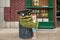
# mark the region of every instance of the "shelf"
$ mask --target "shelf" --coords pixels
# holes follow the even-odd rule
[[[56,6],[59,8],[60,8],[60,6]]]
[[[60,18],[60,16],[57,16],[57,18]]]
[[[53,6],[48,6],[50,7],[46,6],[26,6],[26,8],[53,8]]]

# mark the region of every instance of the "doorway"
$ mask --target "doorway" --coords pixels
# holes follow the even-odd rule
[[[60,0],[57,0],[57,15],[56,13],[57,19],[57,27],[60,27]]]

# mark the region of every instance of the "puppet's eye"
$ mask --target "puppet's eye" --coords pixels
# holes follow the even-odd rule
[[[24,16],[24,14],[21,15]]]
[[[31,13],[28,14],[31,15]]]

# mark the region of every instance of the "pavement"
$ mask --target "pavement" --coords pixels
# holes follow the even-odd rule
[[[37,39],[35,40],[60,40],[60,28],[56,28],[54,29],[38,29],[37,32]],[[18,29],[13,28],[15,29],[10,28],[12,29],[9,28],[5,28],[7,29],[0,29],[0,40],[34,40],[30,38],[31,39],[25,39],[19,38],[19,29],[17,28]]]

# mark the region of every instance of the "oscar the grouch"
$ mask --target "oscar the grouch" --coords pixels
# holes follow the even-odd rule
[[[37,28],[38,27],[38,23],[37,19],[35,20],[37,21],[33,22],[32,15],[31,16],[32,10],[23,10],[22,12],[22,10],[18,12],[20,15],[20,23],[23,27],[30,28]]]

